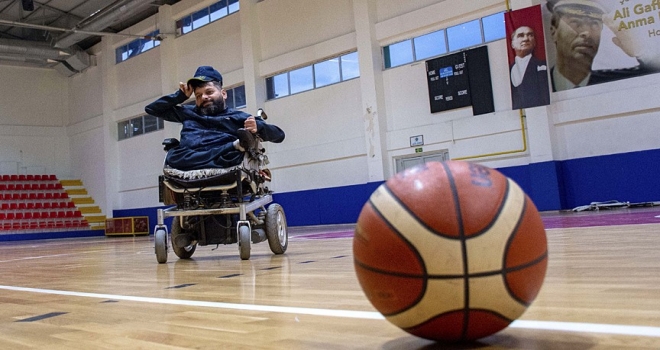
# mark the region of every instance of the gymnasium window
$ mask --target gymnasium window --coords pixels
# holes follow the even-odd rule
[[[178,37],[200,28],[206,25],[238,11],[239,9],[239,0],[221,0],[214,4],[191,14],[176,21],[176,31]]]
[[[163,119],[148,115],[144,115],[142,116],[119,122],[118,124],[118,139],[119,141],[140,135],[163,129],[164,127],[164,123]]]
[[[228,107],[236,109],[246,108],[245,85],[240,85],[242,86],[237,86],[233,88],[226,88],[227,96],[227,100],[226,102]]]
[[[147,114],[142,116],[122,121],[118,123],[118,139],[119,141],[155,131],[160,130],[164,128],[164,120]],[[227,93],[227,107],[238,109],[246,107],[245,86],[241,85],[235,87],[226,89]],[[194,100],[185,103],[183,104],[192,105],[196,104]]]
[[[132,41],[125,45],[116,48],[116,64],[127,60],[160,45],[160,40],[153,39],[159,34],[159,29],[146,35],[145,38],[139,39]]]
[[[441,55],[475,46],[481,44],[505,38],[504,13],[500,12],[495,14],[447,28],[412,38],[383,47],[384,68],[391,68]]]
[[[267,91],[267,98],[270,100],[326,86],[359,77],[359,65],[357,52],[353,52],[344,55],[317,62],[310,65],[284,72],[266,79]]]

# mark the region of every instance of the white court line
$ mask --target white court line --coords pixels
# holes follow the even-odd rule
[[[186,300],[104,294],[54,290],[0,285],[0,290],[5,290],[70,296],[117,300],[188,306],[268,312],[295,314],[365,319],[384,320],[383,316],[377,312],[321,309],[309,308],[243,304]],[[660,337],[660,327],[603,324],[568,322],[521,320],[516,320],[509,325],[510,328],[534,329],[573,332],[613,334],[632,336]]]

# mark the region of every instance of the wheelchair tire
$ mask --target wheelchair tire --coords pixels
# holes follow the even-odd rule
[[[163,229],[157,229],[154,235],[155,245],[155,250],[157,261],[162,264],[167,262],[167,232]]]
[[[283,208],[278,204],[275,203],[268,206],[265,219],[266,234],[271,251],[275,254],[282,254],[287,250],[288,244],[288,229],[286,219]]]
[[[239,255],[242,260],[249,260],[250,256],[250,252],[251,246],[250,242],[251,238],[251,231],[249,225],[242,225],[238,227],[238,235]]]
[[[197,244],[192,245],[192,247],[189,252],[184,247],[179,247],[174,243],[178,235],[184,234],[181,227],[180,222],[181,218],[177,216],[178,217],[174,217],[172,224],[171,237],[171,242],[172,248],[176,255],[181,259],[190,259],[194,253],[196,249]]]

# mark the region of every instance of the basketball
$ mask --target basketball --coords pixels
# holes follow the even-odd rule
[[[524,313],[540,291],[545,275],[548,259],[546,233],[540,216],[533,202],[515,182],[494,169],[463,161],[427,163],[398,173],[376,189],[362,209],[357,221],[353,242],[354,266],[359,283],[369,301],[387,320],[410,334],[431,340],[456,342],[479,339],[500,331]]]

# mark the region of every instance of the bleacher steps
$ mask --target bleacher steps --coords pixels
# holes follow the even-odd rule
[[[88,193],[82,181],[78,179],[64,179],[59,181],[76,207],[87,221],[92,229],[105,230],[106,216],[102,212],[101,208],[97,205],[96,206],[94,200]]]

